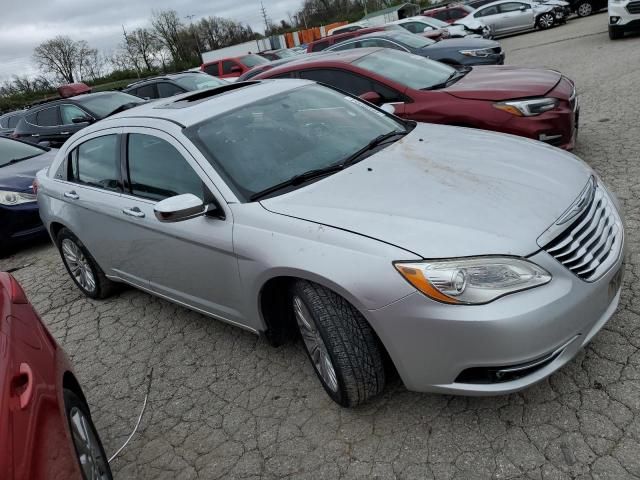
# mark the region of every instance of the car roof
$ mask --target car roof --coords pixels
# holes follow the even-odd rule
[[[136,81],[126,86],[123,91],[132,87],[138,87],[150,82],[155,82],[163,80],[171,80],[174,78],[178,78],[187,75],[209,75],[205,73],[200,71],[180,71],[182,72],[170,73],[166,74],[147,78]]]
[[[163,119],[187,127],[207,119],[256,102],[262,99],[308,85],[315,84],[311,81],[292,79],[252,81],[236,83],[195,92],[191,92],[139,105],[135,107],[102,120],[94,125],[102,127],[112,121],[130,118],[146,118]]]
[[[83,103],[78,101],[85,98],[103,96],[110,94],[119,93],[124,93],[119,91],[113,90],[109,90],[100,92],[88,93],[65,98],[58,98],[54,99],[34,105],[25,111],[25,115],[28,115],[34,112],[37,112],[50,107],[62,104],[75,103]]]
[[[532,2],[528,0],[498,0],[490,3],[485,4],[477,8],[476,11],[479,11],[488,7],[505,3],[510,3],[514,2],[519,3],[532,4]],[[474,13],[476,12],[471,12]]]
[[[293,67],[302,66],[326,65],[328,63],[351,63],[376,51],[382,50],[382,47],[370,47],[368,48],[359,48],[340,51],[323,51],[321,55],[312,57],[309,55],[267,70],[268,74],[270,75],[289,70]]]

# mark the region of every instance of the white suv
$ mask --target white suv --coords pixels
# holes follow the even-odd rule
[[[640,31],[640,0],[609,0],[608,4],[609,26],[609,36],[611,40],[622,38],[627,31]]]

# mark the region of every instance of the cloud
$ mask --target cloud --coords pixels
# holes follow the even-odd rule
[[[122,38],[122,26],[128,29],[148,25],[153,9],[175,9],[181,17],[195,15],[195,19],[210,16],[226,17],[249,25],[256,31],[263,31],[264,27],[258,0],[243,1],[233,0],[216,0],[204,2],[200,0],[124,0],[29,0],[12,2],[11,8],[3,8],[0,24],[0,81],[8,79],[15,75],[31,75],[38,73],[32,60],[33,49],[40,43],[57,35],[67,35],[76,40],[85,40],[93,47],[107,53],[113,52]],[[264,5],[270,18],[275,21],[287,17],[287,12],[294,12],[301,6],[302,0],[264,0]]]

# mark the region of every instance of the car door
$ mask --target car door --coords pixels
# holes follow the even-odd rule
[[[57,105],[41,109],[26,116],[26,121],[33,125],[31,136],[26,140],[37,143],[49,142],[52,147],[59,147],[67,139],[61,135],[61,123],[59,109]]]
[[[144,99],[150,99],[150,100],[159,98],[158,92],[157,88],[156,83],[150,83],[145,85],[141,86],[136,89],[135,95]]]
[[[240,300],[238,294],[240,290],[238,266],[232,242],[233,225],[230,210],[223,215],[206,215],[174,223],[159,222],[154,213],[154,207],[158,201],[180,194],[190,193],[199,197],[207,204],[217,204],[221,210],[225,207],[214,185],[183,145],[170,135],[154,129],[140,128],[129,128],[126,137],[126,170],[128,175],[123,196],[128,210],[135,213],[127,218],[128,222],[141,232],[131,249],[131,254],[136,256],[136,263],[142,266],[142,275],[150,279],[150,287],[153,292],[198,310],[235,323],[242,323],[239,311]]]
[[[158,98],[165,98],[187,92],[184,89],[172,83],[166,82],[160,82],[157,84],[158,94]]]
[[[501,15],[499,9],[497,5],[491,5],[480,9],[474,13],[474,18],[479,20],[490,28],[494,35],[499,35],[505,32],[505,28],[504,20]]]
[[[503,17],[504,33],[510,33],[531,28],[534,24],[532,9],[530,5],[519,2],[507,2],[499,5],[499,9]]]
[[[121,197],[122,189],[122,177],[120,169],[120,128],[113,128],[95,132],[74,141],[61,167],[56,174],[56,181],[52,185],[50,194],[65,203],[60,213],[66,225],[83,243],[108,276],[121,276],[115,268],[124,262],[123,257],[136,233],[125,228],[123,209]],[[127,272],[131,272],[132,278],[125,278],[138,286],[149,288],[144,279],[134,276],[137,268],[134,261],[127,266]]]

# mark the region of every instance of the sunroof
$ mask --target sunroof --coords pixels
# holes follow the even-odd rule
[[[183,108],[205,101],[213,97],[232,91],[244,88],[247,88],[261,82],[255,81],[249,81],[245,82],[240,82],[195,92],[193,94],[185,96],[171,102],[159,105],[154,108],[173,108],[171,109]]]

